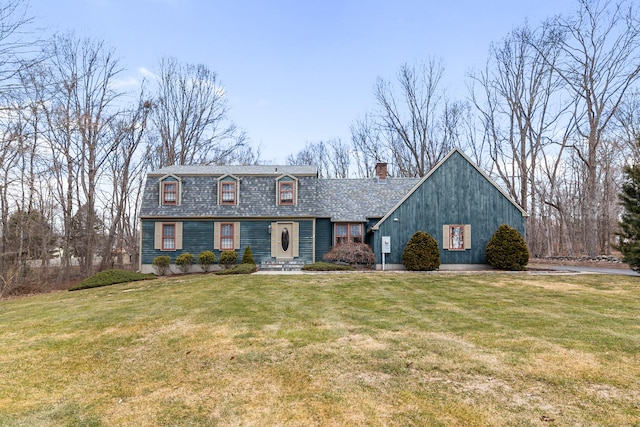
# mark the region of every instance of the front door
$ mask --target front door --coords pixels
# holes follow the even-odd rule
[[[272,239],[275,240],[274,244],[276,251],[275,255],[276,259],[294,259],[294,224],[286,222],[277,222],[275,229],[275,234],[272,234]]]

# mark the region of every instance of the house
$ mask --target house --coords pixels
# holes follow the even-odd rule
[[[174,263],[179,254],[188,252],[196,256],[202,251],[212,250],[218,258],[221,251],[234,249],[241,256],[246,246],[250,246],[256,263],[262,268],[299,268],[304,264],[319,261],[335,245],[350,241],[368,243],[375,252],[377,268],[402,268],[401,259],[403,249],[412,234],[419,230],[427,232],[441,243],[442,267],[485,263],[484,249],[490,237],[502,223],[506,223],[517,229],[524,237],[526,213],[459,149],[454,149],[423,178],[395,178],[387,176],[386,164],[377,164],[375,178],[357,179],[321,179],[314,166],[171,166],[149,173],[146,181],[140,215],[141,231],[141,272],[153,272],[152,261],[158,255],[169,255]]]

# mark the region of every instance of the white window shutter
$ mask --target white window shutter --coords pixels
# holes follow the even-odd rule
[[[463,237],[464,241],[463,243],[465,251],[467,249],[471,249],[471,225],[469,224],[465,224],[467,225],[464,225]]]
[[[159,250],[163,249],[162,248],[162,223],[160,222],[155,222],[154,237],[154,249]]]
[[[442,237],[443,249],[447,249],[448,250],[450,246],[450,225],[446,224],[442,226]]]
[[[214,250],[220,250],[220,230],[221,226],[220,222],[215,222],[214,225],[214,234],[213,238],[214,240],[213,244]]]

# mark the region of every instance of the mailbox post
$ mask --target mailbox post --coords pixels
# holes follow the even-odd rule
[[[391,252],[391,247],[390,236],[382,236],[382,270],[385,271],[385,255]]]

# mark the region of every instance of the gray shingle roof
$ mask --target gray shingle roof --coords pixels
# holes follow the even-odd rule
[[[239,175],[271,175],[278,176],[284,174],[290,174],[300,176],[317,175],[317,169],[315,166],[303,165],[228,165],[224,166],[210,165],[172,165],[156,170],[149,173],[150,176],[162,176],[170,174],[179,176],[188,175],[222,175],[226,174]]]
[[[146,181],[140,213],[140,218],[184,218],[195,217],[200,218],[221,217],[225,218],[304,217],[329,218],[333,221],[356,222],[364,222],[371,218],[381,218],[419,182],[419,178],[389,178],[381,182],[375,178],[359,179],[317,179],[317,169],[312,166],[171,166],[149,173]],[[175,206],[164,206],[159,204],[160,178],[170,174],[177,176],[182,180],[182,204]],[[277,206],[276,201],[276,178],[284,174],[295,176],[298,180],[298,197],[296,206]],[[221,205],[217,203],[218,177],[231,173],[239,179],[239,204],[233,206]]]
[[[419,180],[418,178],[389,178],[380,182],[374,178],[367,179],[320,179],[318,183],[318,204],[317,217],[328,217],[334,221],[357,222],[362,222],[370,218],[381,218],[406,194],[410,191]]]

